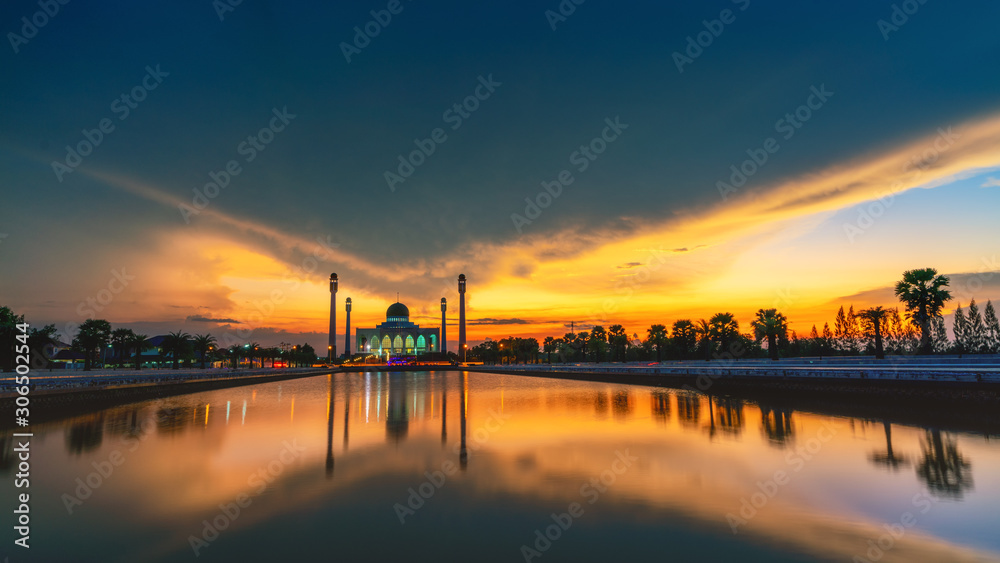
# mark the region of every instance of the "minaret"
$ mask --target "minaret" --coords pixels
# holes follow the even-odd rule
[[[446,317],[447,303],[446,298],[441,298],[441,337],[439,345],[439,352],[446,355],[447,349],[447,340]]]
[[[350,297],[347,297],[345,304],[346,308],[345,345],[345,351],[346,357],[350,357],[351,353],[351,342],[350,321],[351,317],[352,301]]]
[[[459,351],[459,359],[463,364],[466,360],[466,332],[465,309],[466,277],[463,273],[458,276],[458,289],[460,296],[459,325],[459,341],[458,345]]]
[[[338,290],[338,277],[336,273],[331,273],[330,278],[330,291],[331,295],[330,312],[329,337],[328,344],[328,361],[332,362],[336,355],[336,294]]]

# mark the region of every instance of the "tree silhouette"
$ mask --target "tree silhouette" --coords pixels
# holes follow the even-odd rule
[[[129,343],[134,333],[131,329],[123,328],[113,329],[111,333],[110,341],[114,350],[115,355],[118,361],[119,366],[123,363],[127,354]]]
[[[111,326],[109,322],[105,320],[93,319],[86,319],[79,327],[78,332],[73,341],[73,348],[84,353],[84,371],[91,370],[93,359],[96,354],[96,351],[107,344],[111,336]]]
[[[672,338],[674,345],[679,352],[682,359],[690,357],[695,351],[698,340],[698,331],[694,324],[689,320],[683,319],[674,322],[672,326]]]
[[[941,497],[956,499],[961,499],[966,489],[971,489],[973,485],[970,462],[966,460],[958,450],[957,443],[952,437],[948,436],[943,437],[940,429],[927,430],[924,439],[921,444],[922,456],[916,468],[916,473],[927,485],[931,493]]]
[[[652,324],[647,331],[647,341],[650,346],[655,346],[656,350],[656,356],[657,362],[662,361],[662,350],[667,338],[667,334],[665,325],[659,324]]]
[[[19,332],[16,325],[26,322],[23,315],[17,315],[9,308],[5,306],[0,307],[0,371],[9,372],[14,370],[15,366],[15,344],[17,344],[15,337]]]
[[[193,340],[194,347],[200,358],[200,368],[205,370],[206,362],[206,356],[210,348],[217,343],[216,338],[209,334],[205,334],[203,335],[196,335]]]
[[[787,338],[787,318],[772,307],[771,309],[759,309],[754,320],[751,322],[751,326],[754,330],[755,337],[758,341],[766,337],[768,342],[769,358],[775,362],[779,359],[777,341],[779,337],[783,339]]]
[[[179,357],[186,352],[188,348],[188,342],[190,335],[182,331],[176,331],[168,334],[164,339],[161,345],[161,349],[164,354],[171,354],[172,358],[172,369],[177,370],[179,367]]]
[[[938,274],[934,268],[925,268],[905,271],[903,277],[895,286],[895,294],[905,306],[908,319],[919,327],[921,334],[919,350],[921,354],[928,354],[932,352],[931,339],[931,320],[940,315],[945,302],[951,299],[950,291],[943,289],[949,285],[949,278]]]
[[[128,347],[135,351],[134,360],[134,368],[137,370],[141,370],[142,360],[142,352],[151,348],[152,346],[147,342],[148,336],[144,334],[137,334],[133,333],[130,337]]]
[[[709,331],[711,340],[718,344],[720,353],[724,353],[729,350],[730,344],[739,337],[739,324],[735,319],[733,313],[718,313],[712,316],[709,321]]]
[[[875,354],[877,359],[885,359],[883,343],[883,329],[886,325],[890,311],[881,306],[877,306],[860,311],[857,316],[860,320],[862,329],[866,336],[874,340]]]

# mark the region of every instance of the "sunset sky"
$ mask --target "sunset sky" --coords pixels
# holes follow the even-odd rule
[[[331,271],[340,276],[339,333],[343,335],[343,299],[353,298],[353,328],[381,323],[397,292],[418,324],[437,326],[441,296],[457,322],[456,276],[467,274],[471,343],[487,337],[563,335],[570,325],[621,324],[642,336],[649,325],[733,311],[744,327],[757,308],[778,307],[800,334],[833,318],[839,305],[897,305],[890,288],[906,269],[933,267],[951,276],[955,304],[1000,299],[1000,145],[999,4],[929,1],[892,30],[893,1],[798,4],[747,0],[670,4],[585,2],[561,20],[545,13],[559,2],[402,2],[394,16],[385,11],[394,2],[244,2],[220,15],[212,2],[68,3],[33,32],[22,29],[39,9],[37,1],[11,0],[0,7],[0,69],[0,301],[36,325],[55,323],[62,331],[92,316],[151,335],[174,330],[221,335],[239,330],[264,344],[308,341],[319,350],[325,345]],[[420,145],[427,147],[401,181],[386,178]],[[228,166],[229,183],[201,204],[194,200]],[[554,199],[543,190],[564,172],[571,178]],[[581,145],[604,151],[586,158]],[[378,35],[356,38],[366,25]]]

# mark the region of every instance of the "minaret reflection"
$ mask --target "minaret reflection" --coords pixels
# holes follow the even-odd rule
[[[328,375],[329,380],[328,403],[328,432],[326,466],[326,475],[327,479],[332,479],[334,468],[334,461],[332,445],[333,431],[334,401],[334,381],[332,375]]]
[[[466,440],[467,413],[468,387],[467,372],[463,371],[461,374],[461,386],[462,392],[460,406],[460,429],[461,437],[459,461],[460,459],[460,467],[463,471],[467,469],[468,461],[468,456]]]
[[[352,388],[351,381],[348,379],[345,383],[347,388],[345,393],[344,420],[343,452],[346,452],[349,440],[349,417],[350,403],[352,399]]]
[[[386,431],[387,439],[391,439],[397,443],[407,437],[409,421],[408,400],[408,389],[407,378],[409,374],[404,372],[389,372],[388,377],[388,400],[386,422]]]
[[[446,372],[443,378],[441,406],[442,419],[441,434],[442,447],[446,442],[447,438],[447,384],[449,375]]]

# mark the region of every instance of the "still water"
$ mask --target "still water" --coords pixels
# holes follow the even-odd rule
[[[783,409],[669,389],[475,373],[425,372],[341,374],[204,392],[128,405],[34,427],[31,549],[14,551],[10,538],[0,550],[14,561],[629,561],[1000,561],[1000,444],[981,434],[957,433]],[[14,444],[6,433],[2,467],[5,504],[13,505]]]

